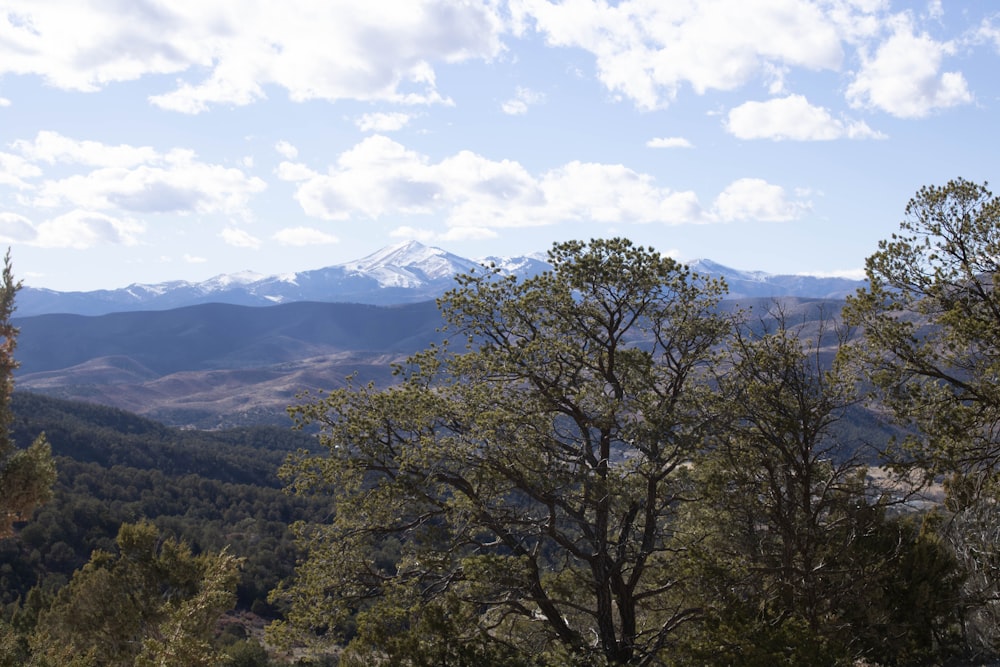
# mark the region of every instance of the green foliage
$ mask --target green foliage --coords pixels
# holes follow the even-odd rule
[[[18,331],[11,321],[15,306],[15,296],[22,284],[14,281],[9,250],[5,257],[0,286],[0,539],[12,536],[14,522],[25,520],[34,508],[50,499],[56,472],[49,446],[44,434],[38,435],[26,449],[18,450],[13,443],[9,431],[14,417],[10,405],[14,382],[13,374],[18,365],[14,357]]]
[[[956,570],[953,560],[939,571],[924,566],[913,579],[904,571],[914,566],[906,559],[925,545],[923,541],[908,550],[915,539],[884,517],[888,497],[866,482],[866,468],[855,454],[858,443],[842,442],[837,424],[856,400],[854,380],[841,366],[826,369],[820,360],[844,344],[846,333],[827,323],[806,340],[777,310],[770,319],[778,327],[773,331],[738,326],[727,350],[728,358],[717,381],[724,418],[717,423],[713,451],[695,470],[704,501],[687,506],[687,530],[701,536],[690,551],[694,575],[709,610],[705,621],[690,637],[685,653],[696,664],[850,664],[860,658],[915,657],[911,645],[934,646],[934,631],[947,614],[931,604],[923,607],[927,619],[902,618],[909,611],[898,606],[921,589],[908,585],[937,586],[934,593],[944,593]]]
[[[870,287],[848,300],[845,315],[849,322],[863,327],[864,339],[850,351],[852,359],[860,365],[860,374],[872,382],[876,399],[889,408],[899,421],[914,430],[905,443],[906,458],[930,474],[958,472],[984,480],[992,476],[1000,449],[1000,296],[994,288],[1000,276],[1000,201],[983,185],[959,179],[942,186],[924,186],[908,204],[899,233],[880,243],[878,251],[865,262]]]
[[[964,652],[980,659],[998,654],[996,594],[1000,587],[996,565],[996,506],[1000,445],[1000,293],[995,289],[1000,276],[1000,201],[984,185],[958,179],[943,186],[924,186],[909,203],[899,233],[884,241],[865,264],[870,286],[848,301],[844,317],[863,328],[863,339],[845,355],[872,384],[872,401],[885,406],[896,421],[910,431],[895,454],[898,467],[928,480],[945,478],[949,492],[948,509],[953,514],[940,532],[942,543],[924,544],[940,562],[944,550],[967,576],[959,593],[935,590],[916,602],[926,609],[945,605],[960,616]]]
[[[51,606],[40,615],[32,640],[34,652],[43,655],[66,653],[89,658],[101,665],[150,665],[175,666],[216,665],[220,659],[210,642],[216,619],[234,604],[240,560],[227,553],[193,555],[188,546],[172,539],[162,539],[152,523],[123,524],[117,538],[117,555],[97,550],[88,562],[57,595]]]
[[[246,560],[237,590],[239,606],[273,618],[279,611],[266,602],[268,592],[292,572],[297,556],[289,523],[325,512],[321,505],[283,493],[275,470],[289,452],[313,446],[311,437],[284,429],[265,427],[214,432],[181,431],[114,409],[16,392],[12,402],[17,416],[12,431],[16,439],[22,442],[40,429],[52,434],[59,471],[52,500],[35,512],[31,522],[20,529],[18,539],[0,541],[0,598],[7,616],[19,615],[22,630],[32,626],[27,602],[48,594],[66,583],[74,571],[87,563],[93,550],[113,551],[120,524],[145,518],[154,522],[160,531],[190,543],[196,551],[228,551]]]
[[[349,651],[387,636],[424,645],[434,637],[409,631],[434,625],[433,616],[445,604],[466,622],[438,629],[440,651],[490,642],[528,661],[543,655],[562,655],[588,663],[646,664],[657,659],[677,629],[697,613],[677,593],[683,582],[670,565],[678,545],[672,528],[677,508],[687,497],[687,465],[699,455],[709,424],[704,411],[711,395],[707,370],[728,326],[714,309],[725,286],[690,274],[686,268],[654,252],[618,239],[556,245],[549,253],[553,271],[522,282],[490,274],[469,274],[439,303],[450,328],[468,343],[461,353],[437,346],[413,357],[398,370],[400,383],[387,389],[350,387],[291,410],[300,426],[321,426],[327,457],[299,456],[283,470],[296,492],[332,495],[337,511],[332,524],[298,526],[298,533],[309,554],[293,582],[276,595],[290,604],[286,630],[337,637],[334,631],[356,615],[359,632]],[[399,547],[392,562],[379,562],[372,557],[390,543]]]
[[[225,658],[219,663],[219,667],[269,667],[273,664],[263,646],[255,640],[243,640],[233,644],[225,649]]]

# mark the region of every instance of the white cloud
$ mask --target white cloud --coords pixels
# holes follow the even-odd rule
[[[294,160],[298,155],[298,150],[294,145],[289,142],[284,140],[281,140],[276,143],[274,147],[277,152],[288,160]]]
[[[126,145],[110,146],[96,141],[76,140],[52,131],[39,131],[33,141],[17,140],[10,145],[28,160],[51,163],[80,164],[93,166],[114,167],[131,167],[145,163],[158,161],[160,156],[152,147],[135,147]]]
[[[991,20],[988,19],[983,21],[975,33],[974,40],[981,42],[983,41],[992,42],[995,49],[1000,52],[1000,28]]]
[[[712,211],[713,219],[724,222],[732,222],[749,220],[772,221],[788,221],[798,218],[811,207],[810,202],[790,200],[782,187],[754,178],[744,178],[731,183],[715,200]]]
[[[203,257],[199,256],[195,256],[188,254],[184,254],[182,258],[185,263],[190,264],[199,264],[206,263],[207,259]]]
[[[284,88],[293,100],[344,99],[422,104],[446,101],[436,88],[433,64],[492,58],[500,52],[502,23],[496,3],[458,3],[447,0],[373,0],[363,3],[347,0],[246,3],[242,0],[159,3],[110,3],[99,0],[8,0],[0,17],[0,74],[37,74],[55,87],[92,92],[111,83],[157,74],[177,76],[177,88],[149,98],[157,106],[192,114],[216,104],[247,104],[264,97],[267,85]]]
[[[292,228],[284,228],[275,233],[272,238],[283,245],[294,246],[308,246],[338,243],[337,237],[333,235],[311,227],[300,226]]]
[[[298,163],[282,161],[279,165],[276,171],[279,179],[286,181],[300,181],[307,180],[317,177],[316,173],[305,165]]]
[[[363,132],[385,132],[398,131],[407,125],[411,118],[410,114],[399,112],[382,112],[378,113],[368,113],[364,114],[355,121],[356,126]]]
[[[610,90],[632,100],[641,109],[655,109],[670,105],[684,84],[700,94],[710,90],[732,90],[758,77],[768,82],[773,91],[782,90],[785,71],[793,67],[815,70],[839,70],[844,56],[842,41],[848,33],[871,28],[862,24],[862,18],[870,9],[855,3],[815,3],[796,0],[705,0],[698,2],[664,2],[660,0],[626,0],[613,4],[600,0],[569,0],[557,3],[546,0],[513,0],[510,7],[516,24],[523,30],[530,24],[543,34],[550,45],[581,48],[595,55],[598,79]]]
[[[646,142],[646,147],[657,148],[693,148],[693,144],[685,138],[681,137],[659,137],[657,138],[652,138]]]
[[[855,139],[884,138],[882,134],[873,130],[864,121],[846,121],[833,118],[827,109],[811,105],[805,97],[800,95],[790,95],[783,98],[772,99],[765,102],[747,102],[730,110],[725,125],[728,132],[741,139],[759,139],[811,141],[847,138]]]
[[[6,98],[2,97],[0,97],[0,107],[8,107],[12,104],[10,100]]]
[[[479,238],[492,234],[494,229],[548,225],[577,221],[592,221],[612,224],[641,223],[680,224],[749,219],[782,220],[798,217],[809,206],[789,199],[781,188],[753,178],[735,182],[721,194],[712,212],[704,212],[695,193],[656,186],[653,177],[619,165],[575,161],[534,176],[520,164],[509,160],[495,161],[465,150],[436,162],[382,135],[369,137],[341,155],[327,173],[314,173],[300,182],[295,196],[308,216],[332,220],[410,216],[417,218],[428,216],[444,217],[450,238],[473,235]],[[417,227],[403,224],[401,233],[411,235]]]
[[[18,243],[45,248],[62,248],[85,249],[100,245],[118,245],[133,246],[138,244],[140,235],[146,230],[142,224],[134,220],[118,218],[98,212],[77,209],[42,222],[36,225],[26,217],[11,212],[0,212],[0,241],[7,243]]]
[[[132,220],[117,218],[100,212],[77,209],[40,223],[37,227],[37,235],[32,244],[43,247],[84,249],[104,244],[125,245],[129,246],[138,244],[138,237],[145,229],[142,224]]]
[[[249,198],[267,187],[263,180],[246,175],[242,170],[200,162],[192,151],[177,148],[163,155],[148,147],[110,146],[92,141],[79,141],[49,132],[40,132],[34,141],[18,141],[11,145],[29,159],[64,165],[99,166],[92,170],[44,181],[35,188],[30,204],[40,207],[65,206],[89,210],[116,210],[138,214],[161,213],[245,213]],[[23,161],[10,163],[20,167],[21,176],[39,176],[38,167]],[[0,182],[10,181],[2,176],[10,170],[0,153]]]
[[[260,247],[261,241],[244,230],[227,226],[219,235],[226,244],[236,247],[255,249]]]
[[[35,240],[37,233],[30,220],[20,215],[9,212],[0,211],[0,242],[7,243],[29,243]]]
[[[873,107],[902,118],[921,118],[936,110],[971,102],[973,98],[963,75],[957,71],[941,72],[943,58],[954,53],[955,45],[950,42],[938,42],[925,33],[917,35],[911,20],[905,13],[894,17],[891,23],[892,33],[871,55],[865,50],[861,50],[862,68],[847,89],[848,101],[855,107]]]
[[[529,107],[540,103],[544,100],[544,95],[523,87],[518,87],[515,92],[515,96],[502,103],[501,109],[505,114],[512,115],[522,115],[527,113]]]
[[[33,179],[42,176],[42,170],[22,157],[8,153],[0,152],[0,185],[7,185],[19,189],[27,189],[33,187],[24,179]]]

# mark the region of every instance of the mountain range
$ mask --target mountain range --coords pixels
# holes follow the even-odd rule
[[[175,282],[93,292],[66,293],[26,288],[19,293],[15,323],[19,328],[17,387],[29,391],[118,407],[172,425],[207,429],[258,424],[288,424],[285,408],[302,392],[319,392],[343,386],[347,377],[384,384],[393,382],[392,365],[447,335],[439,330],[444,323],[433,299],[455,285],[454,275],[493,265],[501,274],[528,277],[551,267],[539,257],[495,258],[473,261],[412,241],[383,249],[362,259],[313,271],[269,278],[254,274],[223,275],[201,283]],[[845,279],[785,276],[735,270],[704,260],[690,263],[691,270],[725,279],[731,291],[722,308],[750,307],[765,315],[778,297],[786,314],[804,323],[838,314],[844,296],[855,291],[862,283]]]
[[[97,315],[119,312],[172,309],[207,303],[221,303],[246,306],[263,306],[304,301],[390,305],[433,300],[455,285],[455,275],[492,265],[503,275],[513,274],[526,278],[551,268],[541,254],[509,258],[491,257],[471,260],[412,240],[384,248],[364,258],[324,268],[268,277],[252,272],[220,275],[202,282],[174,281],[156,284],[133,284],[124,288],[83,292],[63,292],[26,286],[19,294],[17,314],[21,317],[53,313]],[[689,264],[692,270],[725,279],[730,289],[729,299],[789,296],[812,298],[841,298],[854,292],[863,282],[842,278],[825,278],[801,275],[775,275],[757,271],[741,271],[707,260],[697,260]]]

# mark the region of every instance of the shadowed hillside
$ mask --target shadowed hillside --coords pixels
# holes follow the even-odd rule
[[[173,310],[109,314],[104,316],[46,315],[18,319],[20,335],[18,387],[59,397],[91,401],[123,408],[170,423],[208,428],[261,423],[284,423],[284,410],[300,392],[340,386],[348,375],[356,374],[364,380],[389,381],[392,363],[440,339],[441,318],[434,302],[388,307],[303,302],[262,308],[209,304]]]

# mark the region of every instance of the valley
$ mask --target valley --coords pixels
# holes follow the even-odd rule
[[[356,374],[362,381],[390,382],[392,364],[440,339],[441,318],[434,301],[385,308],[351,304],[298,303],[258,308],[213,303],[174,310],[108,314],[103,316],[45,315],[18,319],[21,330],[18,353],[21,364],[17,377],[18,388],[61,398],[83,400],[124,409],[173,425],[204,429],[257,424],[288,424],[283,412],[299,393],[342,387],[345,377]]]

